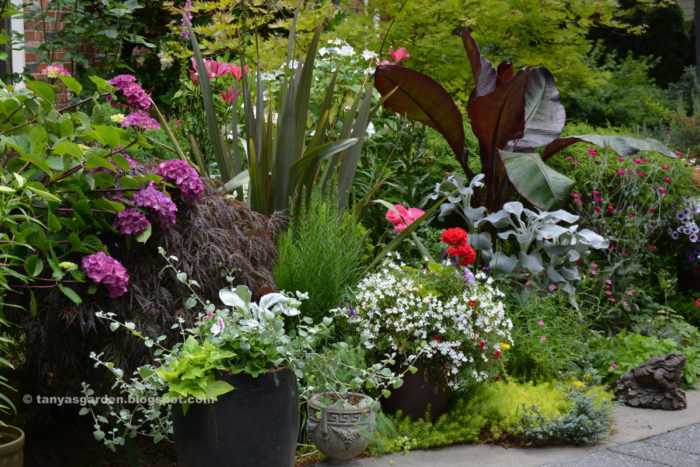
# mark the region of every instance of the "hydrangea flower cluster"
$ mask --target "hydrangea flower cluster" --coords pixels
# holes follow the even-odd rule
[[[139,233],[145,230],[149,224],[147,217],[142,212],[136,208],[126,208],[117,214],[114,220],[113,227],[121,233],[126,235]]]
[[[195,169],[190,166],[190,164],[183,160],[169,160],[161,163],[157,169],[156,174],[162,177],[166,181],[173,182],[182,197],[190,201],[197,201],[201,196],[203,192],[203,184]]]
[[[110,298],[117,298],[126,293],[129,280],[129,276],[124,267],[120,262],[102,252],[100,252],[83,257],[82,262],[82,270],[96,283],[101,283],[106,284]]]
[[[62,75],[71,77],[71,73],[59,64],[51,64],[44,68],[41,73],[44,77],[49,78],[58,78],[58,76]]]
[[[400,256],[395,254],[386,260],[378,271],[363,278],[359,284],[353,302],[352,313],[348,313],[345,305],[334,310],[356,327],[360,334],[367,337],[365,347],[380,354],[396,352],[403,357],[422,351],[430,366],[444,362],[448,387],[456,388],[468,380],[482,381],[501,368],[495,361],[501,358],[502,343],[513,344],[510,332],[513,323],[506,317],[502,301],[503,293],[492,286],[493,280],[480,271],[475,275],[475,284],[465,283],[459,268],[431,263],[427,269],[415,270],[399,262]]]
[[[151,101],[149,96],[136,81],[136,76],[124,74],[116,76],[109,81],[110,84],[123,93],[126,100],[125,107],[135,111],[148,111],[151,105]],[[107,100],[116,108],[118,103],[109,96],[107,96]]]
[[[151,209],[160,222],[163,229],[167,229],[176,222],[176,217],[177,207],[170,197],[166,194],[156,189],[155,184],[151,183],[146,187],[134,193],[133,198],[134,204],[139,207]]]
[[[134,112],[124,117],[120,124],[124,127],[138,127],[144,130],[159,129],[160,127],[159,123],[154,119],[149,116],[144,112]]]

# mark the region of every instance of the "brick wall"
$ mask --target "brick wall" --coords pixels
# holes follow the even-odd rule
[[[32,20],[25,20],[24,27],[25,28],[24,39],[26,48],[35,48],[44,42],[44,28],[46,28],[46,33],[51,34],[54,30],[59,30],[66,24],[61,21],[61,13],[54,10],[46,12],[46,16],[57,20],[53,22],[46,21],[44,25],[40,19]],[[38,54],[29,51],[25,52],[26,63],[25,68],[30,74],[33,79],[42,79],[41,71],[50,63],[40,61]],[[66,54],[65,50],[58,49],[52,55],[52,63],[56,63],[71,71],[71,63],[62,61]],[[66,102],[68,97],[64,87],[60,84],[61,91],[57,93],[57,99],[59,103]],[[41,5],[44,9],[49,0],[29,0],[25,4]]]

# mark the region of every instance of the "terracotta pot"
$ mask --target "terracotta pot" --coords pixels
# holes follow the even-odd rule
[[[431,380],[428,364],[420,361],[414,365],[419,370],[415,373],[408,372],[403,376],[404,382],[399,389],[392,389],[390,397],[381,400],[382,409],[385,413],[394,414],[400,410],[404,415],[408,415],[411,419],[416,420],[423,418],[430,405],[430,420],[435,421],[446,411],[447,397],[447,392],[444,388],[437,385]],[[401,372],[404,368],[394,368],[394,372]]]
[[[373,433],[375,424],[375,415],[371,410],[370,405],[373,401],[369,396],[353,393],[348,393],[349,398],[355,398],[354,405],[342,408],[325,405],[321,400],[324,394],[313,394],[308,403],[308,411],[307,430],[309,437],[323,454],[327,456],[330,463],[334,465],[350,464],[356,455],[360,454],[367,448],[369,441],[361,432]]]

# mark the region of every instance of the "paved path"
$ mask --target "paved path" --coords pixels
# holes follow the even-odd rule
[[[359,467],[384,467],[392,465],[396,467],[498,467],[502,466],[513,467],[537,466],[546,465],[556,467],[610,467],[685,466],[700,467],[700,390],[686,392],[688,407],[680,411],[668,411],[639,409],[623,406],[616,407],[613,425],[613,433],[608,440],[593,446],[580,447],[574,446],[542,448],[506,448],[495,446],[475,445],[455,446],[434,450],[412,451],[406,455],[394,454],[376,458],[361,459],[355,465]]]

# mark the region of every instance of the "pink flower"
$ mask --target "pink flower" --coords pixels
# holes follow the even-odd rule
[[[601,210],[599,206],[595,206],[594,209],[596,212],[600,212],[600,210]]]
[[[650,245],[647,247],[651,250],[655,249],[656,247],[654,245]]]
[[[548,286],[548,290],[551,292],[552,292],[558,288],[554,285],[552,284]]]
[[[391,46],[389,48],[390,54],[394,61],[394,64],[397,64],[403,60],[412,56],[407,52],[405,47],[400,47],[395,52]]]
[[[597,203],[603,202],[601,201],[603,200],[599,197],[597,197],[593,200]]]
[[[565,160],[573,160],[573,157],[571,156],[567,156],[566,155]]]
[[[598,154],[595,150],[589,149],[587,149],[588,152],[590,156],[597,156]]]
[[[661,194],[666,194],[669,192],[665,189],[661,188],[660,187],[658,191],[660,195]]]
[[[617,369],[619,367],[613,362],[611,362],[610,365],[613,369]]]
[[[672,180],[668,177],[665,177],[664,180],[665,183],[670,183],[671,181]]]
[[[652,213],[656,212],[655,211],[655,208],[652,207],[647,210]]]
[[[611,298],[609,299],[611,303],[612,302],[615,303],[616,301],[616,299],[615,298]]]
[[[594,263],[590,266],[593,268],[598,268],[598,265],[595,263]]]
[[[633,162],[636,164],[638,164],[642,162],[642,160],[640,159],[635,158],[634,160],[633,158]]]
[[[678,156],[682,156],[684,154],[682,153],[677,151],[673,152]]]
[[[71,76],[70,72],[62,66],[58,64],[51,64],[44,68],[41,73],[44,77],[49,78],[57,78],[61,75],[67,76]]]
[[[622,254],[621,252],[621,256],[624,258],[628,257],[628,254],[627,254],[623,252]]]
[[[531,285],[531,281],[527,281],[524,283],[524,287],[525,285],[526,287]]]
[[[544,326],[545,324],[543,320],[541,320],[537,322],[537,325],[540,326]]]
[[[612,284],[612,280],[608,279],[607,278],[604,282],[606,283],[604,284],[610,285]]]
[[[628,303],[626,301],[622,301],[621,304],[624,306],[628,306]]]
[[[632,218],[636,217],[635,216],[634,214],[630,213],[629,214],[628,212],[627,217]]]
[[[646,176],[645,174],[641,172],[637,172],[637,175],[641,178],[645,178]]]
[[[633,294],[634,293],[630,290],[629,290],[625,292],[627,295],[632,296]]]
[[[590,192],[592,193],[590,194],[595,195],[600,195],[600,192],[596,190],[594,190]]]
[[[220,94],[223,100],[229,103],[233,103],[235,97],[239,97],[241,93],[241,89],[237,90],[236,89],[235,87],[230,87],[228,91],[222,91]]]
[[[668,170],[670,167],[670,165],[665,165],[663,166],[662,167],[663,170]]]
[[[603,292],[607,295],[612,295],[612,292],[608,290],[607,290]]]
[[[403,205],[395,205],[394,207],[398,213],[391,209],[387,210],[386,219],[393,224],[395,224],[394,233],[398,233],[406,229],[405,228],[423,215],[425,211],[415,208],[406,209]]]
[[[616,173],[620,175],[622,175],[626,172],[623,170],[617,170]]]
[[[625,161],[625,158],[621,157],[618,157],[617,160],[623,162]]]
[[[229,67],[229,71],[234,77],[237,81],[241,81],[242,78],[244,74],[248,74],[249,70],[249,66],[245,64],[245,69],[242,69],[242,67],[235,65],[230,65]]]
[[[571,196],[576,199],[579,199],[580,197],[581,196],[577,193],[573,193]]]
[[[545,336],[541,336],[540,340],[542,341],[546,341],[547,339],[547,337]]]
[[[612,206],[608,206],[607,209],[610,213],[613,213],[615,210],[616,209]]]
[[[591,275],[596,275],[597,273],[597,271],[595,270],[590,270]]]
[[[579,162],[578,161],[574,161],[573,164],[573,165],[578,166],[579,164]]]

